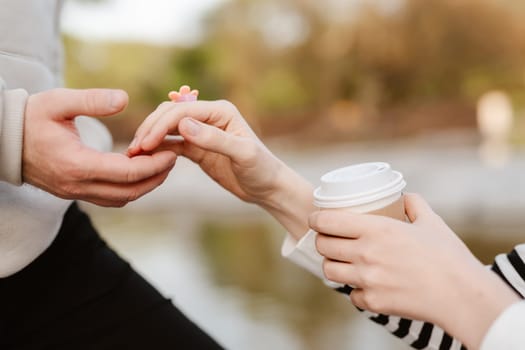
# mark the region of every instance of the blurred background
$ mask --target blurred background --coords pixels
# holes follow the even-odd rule
[[[490,263],[496,253],[506,251],[523,239],[525,187],[520,185],[525,169],[525,2],[518,0],[186,0],[68,0],[63,18],[66,64],[66,85],[77,88],[100,87],[124,88],[130,95],[130,107],[120,116],[103,120],[114,134],[116,150],[125,149],[139,123],[167,97],[167,93],[185,83],[200,90],[202,99],[227,99],[235,103],[262,140],[281,158],[316,185],[321,175],[331,169],[365,161],[386,161],[406,176],[409,191],[422,193],[436,210],[465,241],[483,262]],[[229,349],[400,349],[407,348],[382,329],[361,317],[347,300],[323,286],[321,282],[279,257],[284,231],[262,210],[241,202],[219,188],[188,161],[181,159],[163,187],[122,209],[104,209],[88,206],[96,225],[111,244],[154,284],[193,319]]]

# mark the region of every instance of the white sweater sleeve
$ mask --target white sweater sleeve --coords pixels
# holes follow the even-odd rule
[[[11,90],[4,89],[3,83],[0,78],[0,181],[8,182],[15,185],[22,185],[22,156],[23,136],[25,108],[28,95],[26,91],[21,89]]]
[[[525,348],[525,333],[523,330],[525,322],[525,300],[512,305],[501,314],[492,325],[485,337],[482,343],[480,350],[499,350],[503,349],[508,350],[520,350]]]

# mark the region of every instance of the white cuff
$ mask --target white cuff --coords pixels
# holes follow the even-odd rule
[[[316,248],[315,243],[317,233],[310,229],[302,238],[298,243],[291,235],[287,234],[282,246],[281,252],[282,256],[288,259],[294,263],[310,272],[324,281],[329,287],[334,288],[344,287],[344,285],[327,280],[324,276],[322,265],[324,259],[323,256],[318,253]]]
[[[28,94],[25,90],[19,89],[14,90],[0,90],[0,177],[0,181],[5,181],[15,185],[22,185],[22,159],[23,137],[25,108]]]
[[[480,350],[499,350],[503,349],[508,350],[520,350],[525,349],[525,333],[523,329],[525,322],[525,300],[512,305],[505,310],[494,322],[483,340]]]

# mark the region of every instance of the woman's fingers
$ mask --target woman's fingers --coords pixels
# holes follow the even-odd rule
[[[361,285],[361,279],[358,273],[356,266],[352,264],[335,261],[328,259],[324,259],[323,264],[323,272],[326,279],[330,281],[342,284],[346,284],[352,286],[357,286]]]
[[[150,151],[156,148],[163,140],[166,135],[171,134],[178,130],[178,126],[181,120],[185,118],[191,118],[214,126],[221,129],[225,128],[234,116],[231,109],[227,108],[228,104],[217,101],[198,101],[190,103],[172,103],[169,109],[159,117],[155,117],[152,123],[149,123],[139,130],[143,136],[139,145],[143,151]]]
[[[309,218],[309,225],[314,231],[328,235],[346,238],[359,238],[363,236],[372,236],[380,234],[394,234],[402,229],[407,224],[399,220],[384,216],[369,214],[357,214],[345,209],[331,209],[327,210],[322,210],[312,213]]]
[[[326,258],[334,261],[347,262],[352,262],[354,257],[356,256],[355,245],[356,247],[356,241],[352,239],[342,238],[320,234],[318,234],[316,238],[316,247],[318,252]]]
[[[240,162],[253,159],[257,156],[258,148],[256,142],[252,139],[231,134],[220,129],[206,124],[190,118],[184,118],[179,125],[179,131],[186,141],[204,150],[220,154],[228,157],[235,161]]]
[[[142,152],[143,150],[141,146],[142,141],[149,131],[155,124],[160,119],[171,109],[174,104],[173,102],[163,102],[158,106],[154,112],[153,112],[144,120],[135,133],[134,139],[133,140],[128,147],[127,152],[129,156],[134,156]]]
[[[226,101],[195,101],[197,102],[185,103],[163,102],[143,123],[137,130],[134,140],[128,149],[128,155],[132,156],[138,154],[143,151],[148,152],[153,150],[161,144],[166,136],[177,134],[179,122],[185,118],[191,118],[224,130],[232,120],[237,117],[241,120],[243,120],[236,108],[230,103]]]

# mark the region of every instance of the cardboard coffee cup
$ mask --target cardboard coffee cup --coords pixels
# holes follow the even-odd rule
[[[355,213],[367,213],[387,216],[405,221],[405,210],[402,192],[406,185],[403,176],[400,172],[392,170],[388,163],[380,162],[373,162],[354,165],[330,171],[321,177],[321,185],[314,192],[314,204],[321,209],[342,209],[349,210]]]

